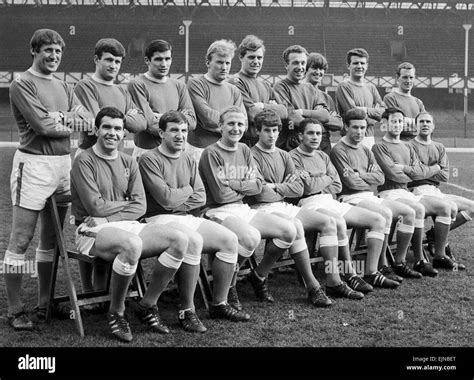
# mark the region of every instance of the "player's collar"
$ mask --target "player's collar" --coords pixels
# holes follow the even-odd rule
[[[170,152],[163,149],[162,145],[158,146],[158,151],[164,155],[165,156],[169,158],[171,158],[175,159],[180,157],[180,153],[178,152],[174,154],[170,153]]]
[[[167,76],[166,76],[161,79],[156,78],[152,76],[147,72],[143,74],[146,78],[152,82],[162,84],[167,82],[168,78]]]
[[[389,143],[397,144],[401,143],[401,140],[390,140],[385,137],[387,136],[383,136],[382,139],[383,140]]]
[[[303,155],[310,157],[313,157],[314,156],[316,151],[314,151],[310,153],[307,152],[303,150],[298,146],[296,149],[297,149],[297,151]]]
[[[341,139],[342,142],[346,145],[354,149],[358,149],[359,147],[359,145],[355,145],[350,143],[349,138],[348,140],[347,136],[343,136]]]
[[[49,80],[53,79],[53,74],[48,74],[50,75],[43,74],[35,70],[31,67],[27,70],[30,74],[31,74],[38,77],[45,79],[49,79]]]
[[[349,78],[348,82],[356,86],[360,86],[359,87],[363,86],[366,82],[365,78],[363,78],[360,82],[356,82]]]
[[[114,85],[113,81],[106,81],[97,77],[95,73],[91,76],[91,77],[93,81],[94,81],[101,84],[109,86],[113,86]]]
[[[218,146],[223,149],[227,151],[237,151],[238,149],[238,144],[234,147],[230,147],[226,145],[225,145],[220,141],[222,140],[218,140],[217,143]]]
[[[113,160],[117,159],[118,155],[119,155],[118,150],[116,151],[114,156],[108,156],[104,155],[98,151],[98,150],[95,143],[92,147],[93,152],[100,158],[104,159],[105,160]]]
[[[426,146],[430,145],[432,141],[431,139],[428,141],[426,141],[419,139],[419,136],[415,136],[415,140],[419,143],[423,145],[427,145]]]
[[[276,151],[276,147],[274,146],[273,148],[269,149],[263,147],[260,143],[261,142],[257,142],[255,146],[262,151],[268,153],[272,153]]]
[[[205,75],[204,73],[204,78],[208,81],[216,85],[221,85],[225,82],[223,81],[219,82],[211,78],[208,74],[207,72]]]
[[[405,93],[401,91],[399,91],[401,90],[397,87],[393,89],[393,91],[402,96],[407,97],[412,97],[411,93]]]

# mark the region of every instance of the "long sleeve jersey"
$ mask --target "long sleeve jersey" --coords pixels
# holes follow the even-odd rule
[[[256,115],[255,108],[253,108],[254,103],[264,103],[264,108],[274,111],[282,120],[286,120],[288,117],[287,109],[281,102],[279,98],[269,83],[258,77],[252,77],[240,72],[228,79],[229,83],[233,84],[240,90],[247,113],[248,119],[248,129],[245,133],[245,136],[254,139],[258,139],[258,135],[256,133],[254,123],[254,119]]]
[[[270,151],[262,148],[258,143],[251,148],[253,156],[264,181],[262,192],[254,196],[252,200],[253,203],[265,203],[278,202],[282,201],[286,198],[297,198],[303,196],[303,183],[299,177],[294,181],[290,183],[284,181],[289,174],[295,174],[296,170],[295,165],[289,153],[278,148]],[[265,183],[275,184],[275,188],[273,189],[265,185]]]
[[[308,173],[308,178],[302,178],[304,186],[304,197],[321,193],[326,193],[334,195],[338,194],[342,190],[342,185],[337,171],[331,162],[328,155],[321,151],[317,150],[310,154],[297,147],[289,152],[295,164],[296,169]]]
[[[77,222],[81,222],[88,216],[105,218],[110,222],[126,220],[136,220],[146,212],[146,200],[143,185],[136,160],[120,151],[115,159],[106,159],[98,156],[93,146],[79,155],[73,162],[71,174],[72,213]]]
[[[376,143],[372,148],[375,157],[385,176],[385,183],[377,187],[379,192],[386,190],[403,189],[407,190],[407,184],[410,182],[430,177],[438,173],[439,170],[433,166],[426,166],[421,163],[413,146],[402,141],[396,142],[391,142],[383,138],[381,142]],[[403,168],[395,167],[395,164],[403,165]]]
[[[197,78],[192,78],[188,83],[188,90],[193,104],[197,119],[197,124],[196,129],[188,134],[188,142],[192,145],[200,148],[204,148],[220,139],[220,133],[218,127],[219,116],[221,112],[225,107],[233,105],[240,107],[246,116],[246,113],[240,92],[235,86],[225,81],[220,83],[215,83],[208,80],[205,75]]]
[[[438,142],[432,141],[428,144],[423,143],[414,138],[408,142],[415,150],[421,163],[428,166],[439,165],[441,169],[441,171],[430,177],[409,183],[407,187],[413,187],[423,185],[430,185],[439,186],[439,182],[447,182],[449,178],[449,162],[444,145]]]
[[[47,78],[29,70],[20,74],[12,83],[10,87],[10,101],[12,112],[18,127],[20,144],[19,150],[26,153],[38,155],[66,155],[71,152],[70,139],[71,131],[56,122],[54,118],[50,116],[50,112],[63,112],[66,120],[72,120],[75,125],[79,122],[84,126],[92,118],[91,114],[81,106],[75,95],[72,87],[65,82],[54,78]]]
[[[371,150],[367,147],[361,144],[357,147],[347,144],[343,138],[335,145],[331,151],[330,156],[331,161],[338,172],[342,185],[341,195],[345,195],[352,194],[364,191],[376,191],[376,186],[384,184],[384,174],[377,162]]]
[[[381,107],[385,106],[377,89],[372,83],[365,81],[360,84],[356,84],[350,81],[340,83],[337,87],[335,95],[336,97],[336,105],[340,115],[344,115],[347,110],[354,108],[358,106],[367,108],[367,114],[369,119],[366,134],[366,136],[374,136],[374,129],[375,121],[380,121],[383,111],[381,108],[376,108],[377,104]]]
[[[95,117],[100,110],[105,107],[115,107],[125,114],[132,109],[136,109],[129,92],[122,85],[108,84],[102,83],[91,77],[80,80],[77,84],[74,90],[79,100],[86,109],[92,113]],[[143,112],[141,111],[133,115],[126,115],[125,128],[132,133],[136,133],[146,129],[146,121]],[[97,140],[95,134],[88,132],[81,132],[79,139],[79,147],[84,150],[94,145]]]
[[[134,139],[135,145],[143,149],[151,149],[160,145],[161,139],[158,134],[158,119],[154,118],[154,113],[162,114],[171,110],[175,110],[183,113],[186,118],[189,130],[194,130],[196,126],[196,117],[192,103],[185,84],[172,78],[167,78],[165,82],[158,81],[145,73],[130,81],[127,88],[131,95],[133,101],[137,108],[141,110],[145,115],[147,126],[145,131],[141,131],[135,134]]]
[[[287,107],[289,121],[288,125],[284,124],[277,145],[283,147],[290,136],[295,134],[294,128],[298,126],[306,118],[312,118],[317,120],[323,124],[329,122],[330,116],[326,105],[323,98],[319,96],[314,86],[306,82],[300,83],[295,83],[288,78],[284,78],[273,86],[276,93],[280,98],[283,104]],[[295,110],[302,110],[302,115],[295,113]]]
[[[147,208],[146,217],[153,216],[159,214],[185,214],[197,211],[205,204],[205,189],[198,171],[197,162],[184,152],[177,157],[171,156],[162,151],[160,147],[144,152],[139,161],[139,167],[145,190],[147,203]]]
[[[424,104],[420,99],[415,97],[411,95],[399,93],[398,91],[392,91],[385,95],[383,99],[384,102],[387,107],[392,107],[401,109],[404,113],[406,117],[413,119],[421,112],[425,110]],[[417,129],[415,124],[412,122],[409,124],[404,126],[404,128],[401,134],[401,137],[407,137],[414,138],[417,134]]]
[[[263,179],[260,175],[249,147],[241,143],[234,149],[227,147],[219,141],[204,149],[199,164],[199,171],[206,190],[206,207],[218,207],[226,204],[235,203],[242,203],[242,199],[246,196],[252,196],[258,194],[262,191]]]
[[[323,128],[321,141],[319,149],[328,154],[329,154],[331,150],[330,131],[341,131],[343,127],[343,122],[342,118],[338,113],[335,103],[331,96],[325,92],[317,88],[315,88],[319,98],[323,100],[327,108],[330,113],[328,122],[323,124]],[[335,115],[330,114],[334,111]]]

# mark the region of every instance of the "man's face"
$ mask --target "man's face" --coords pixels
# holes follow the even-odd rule
[[[346,128],[346,136],[351,144],[353,145],[357,145],[361,143],[364,139],[367,127],[367,121],[365,120],[351,120],[348,126],[344,127]]]
[[[184,149],[187,138],[188,132],[188,127],[187,123],[182,123],[171,122],[167,123],[166,132],[160,129],[159,133],[162,140],[162,144],[166,147],[168,151],[175,153],[180,152]]]
[[[208,76],[215,81],[219,82],[223,82],[227,77],[230,71],[231,66],[232,56],[225,54],[226,55],[213,54],[211,60],[206,62],[208,69]]]
[[[317,124],[307,124],[303,133],[299,133],[301,141],[301,144],[304,150],[309,151],[313,151],[318,149],[321,141],[322,133],[322,129],[321,125]]]
[[[400,135],[403,129],[404,121],[404,115],[398,112],[397,113],[391,114],[389,115],[388,120],[384,119],[383,120],[386,126],[387,130],[387,131],[392,137],[396,137]]]
[[[235,112],[232,112],[225,115],[223,123],[219,125],[221,130],[222,138],[221,140],[223,144],[231,147],[236,146],[242,137],[246,129],[246,124],[247,120],[244,114]]]
[[[294,82],[298,83],[302,81],[305,77],[307,57],[305,53],[290,53],[288,57],[288,62],[285,66],[287,73],[287,78]]]
[[[61,45],[57,44],[46,44],[41,46],[38,52],[32,50],[33,58],[33,65],[36,70],[42,74],[48,75],[56,72],[60,64],[62,57],[62,49]]]
[[[110,81],[114,80],[117,76],[121,67],[122,57],[115,56],[107,52],[103,52],[100,60],[96,54],[94,57],[94,61],[96,66],[96,70],[95,72],[97,76],[101,79],[105,81]]]
[[[261,69],[263,64],[264,54],[263,50],[264,49],[260,48],[254,51],[247,50],[244,57],[240,57],[241,65],[241,71],[245,74],[252,77],[257,76]]]
[[[308,82],[315,86],[319,86],[325,73],[325,70],[320,68],[315,68],[309,67],[306,73],[306,77]]]
[[[427,136],[431,136],[431,135],[435,128],[434,122],[432,116],[428,114],[423,114],[417,118],[417,126],[419,133],[419,135],[427,137]]]
[[[401,69],[400,74],[397,79],[398,86],[400,90],[401,91],[405,93],[409,93],[412,89],[414,85],[415,75],[415,70],[413,69]]]
[[[151,58],[145,57],[145,62],[148,66],[149,74],[153,77],[157,79],[161,79],[167,76],[169,72],[172,61],[171,51],[169,50],[163,52],[157,52],[159,51],[154,52]]]
[[[259,142],[262,146],[263,148],[268,149],[272,149],[274,148],[279,135],[279,127],[277,126],[271,126],[263,125],[260,131],[257,130],[257,134],[259,137]]]
[[[112,118],[108,116],[104,116],[101,121],[99,128],[96,133],[97,135],[97,144],[99,144],[102,150],[105,151],[112,152],[118,149],[119,143],[123,140],[124,136],[124,124],[122,119],[118,118]]]
[[[348,66],[349,72],[351,79],[360,79],[364,77],[366,72],[368,68],[368,64],[367,59],[366,57],[352,56],[351,55],[351,60],[349,65]]]

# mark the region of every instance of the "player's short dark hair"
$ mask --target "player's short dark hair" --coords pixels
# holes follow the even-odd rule
[[[390,115],[397,113],[401,113],[404,117],[405,115],[405,114],[400,108],[394,107],[387,107],[383,113],[381,118],[384,119],[388,120]]]
[[[104,53],[109,53],[117,57],[126,57],[126,52],[124,47],[118,40],[111,38],[103,38],[96,43],[95,48],[94,54],[100,59]]]
[[[298,132],[300,133],[304,133],[306,128],[309,124],[313,124],[320,125],[322,129],[323,128],[322,124],[317,120],[312,118],[305,118],[299,125],[297,129]]]
[[[255,128],[259,131],[261,131],[261,130],[264,126],[271,127],[277,126],[278,127],[278,131],[281,131],[282,127],[282,123],[280,118],[276,112],[272,110],[268,109],[267,109],[260,112],[255,116],[254,121]]]
[[[180,124],[184,123],[188,124],[186,117],[180,112],[175,110],[170,110],[161,115],[159,122],[159,128],[164,131],[166,131],[169,122],[170,123],[175,123]]]
[[[228,55],[232,58],[234,57],[236,46],[234,42],[230,40],[220,39],[222,40],[217,40],[215,41],[209,46],[205,56],[206,61],[211,61],[214,54],[221,55]]]
[[[308,55],[306,67],[306,71],[310,68],[315,69],[320,69],[326,71],[327,71],[328,67],[328,63],[326,59],[322,54],[314,52],[313,52]]]
[[[98,131],[99,128],[103,118],[107,116],[113,119],[122,119],[125,127],[125,116],[123,112],[122,112],[118,109],[114,107],[103,107],[97,114],[95,120],[95,126]]]
[[[303,47],[299,45],[292,45],[285,49],[282,55],[283,58],[286,64],[290,63],[289,62],[289,55],[292,53],[302,53],[306,54],[307,57],[308,55],[308,51]]]
[[[367,63],[369,60],[369,55],[367,51],[365,49],[361,48],[356,48],[349,50],[346,55],[347,63],[348,64],[352,63],[351,62],[351,57],[354,56],[360,57],[363,58],[367,58]]]
[[[407,62],[404,62],[399,65],[398,65],[396,73],[397,78],[399,77],[402,69],[404,69],[411,70],[411,69],[415,70],[415,66],[411,63]]]
[[[343,118],[344,123],[348,128],[350,124],[350,121],[355,120],[366,120],[367,118],[367,114],[365,110],[358,108],[353,108],[348,110],[344,113]]]
[[[43,45],[56,44],[60,45],[63,51],[66,45],[64,41],[60,34],[54,30],[48,29],[37,29],[34,33],[30,41],[30,46],[33,51],[38,52]]]
[[[430,112],[426,111],[422,111],[416,115],[415,120],[415,124],[417,124],[419,117],[423,116],[424,115],[429,115],[432,119],[433,121],[434,119],[434,118],[432,114]]]
[[[243,110],[238,106],[232,105],[233,106],[228,106],[223,109],[219,116],[219,124],[223,124],[225,119],[225,116],[230,113],[240,113],[244,115],[245,117],[245,114]]]
[[[168,42],[164,40],[158,39],[149,43],[145,50],[145,55],[150,61],[155,52],[159,52],[162,53],[167,51],[171,51],[172,53],[172,45]]]
[[[241,58],[244,57],[248,50],[253,52],[261,48],[264,54],[265,52],[265,47],[263,41],[261,39],[254,35],[247,35],[241,42],[238,48],[239,55]]]

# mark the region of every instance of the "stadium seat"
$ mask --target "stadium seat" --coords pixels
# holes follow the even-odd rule
[[[78,293],[74,284],[74,280],[71,270],[71,259],[91,263],[98,262],[103,260],[85,255],[67,248],[66,240],[64,234],[58,211],[58,207],[70,206],[71,196],[53,196],[48,199],[47,205],[50,209],[53,221],[53,227],[56,234],[57,249],[54,257],[53,266],[50,283],[50,294],[47,305],[46,321],[50,321],[53,303],[57,303],[69,301],[72,314],[71,316],[75,323],[76,329],[80,336],[84,338],[84,331],[81,314],[80,306],[100,303],[110,301],[109,287],[110,287],[110,270],[106,290],[83,293]],[[141,297],[144,295],[146,288],[141,262],[139,262],[136,274],[128,293],[127,297]],[[59,261],[60,256],[66,279],[67,295],[63,296],[55,296],[56,281]]]

